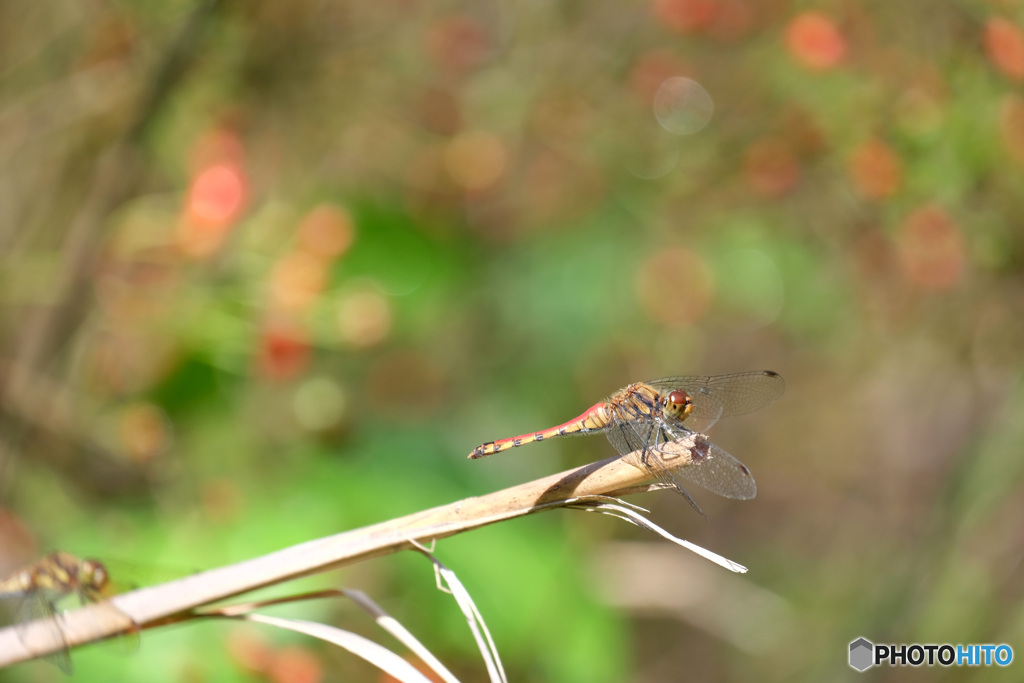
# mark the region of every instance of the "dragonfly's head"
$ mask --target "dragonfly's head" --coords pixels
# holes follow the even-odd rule
[[[682,390],[673,390],[663,397],[662,401],[663,405],[663,412],[670,417],[682,420],[686,418],[693,410],[693,402],[689,394]]]
[[[81,562],[78,572],[78,585],[92,588],[96,590],[101,590],[106,586],[109,581],[109,575],[104,565],[100,562],[96,560],[86,559]]]

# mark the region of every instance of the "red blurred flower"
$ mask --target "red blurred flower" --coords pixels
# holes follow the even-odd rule
[[[708,26],[714,18],[717,10],[715,0],[654,0],[653,9],[655,16],[672,30],[682,33],[692,33],[700,30]]]
[[[178,234],[178,244],[182,251],[193,257],[206,257],[219,249],[248,202],[249,184],[244,168],[244,147],[236,132],[226,129],[217,129],[201,137],[195,144],[192,151],[192,173]]]
[[[746,179],[754,191],[766,197],[778,197],[793,189],[800,181],[800,169],[797,159],[786,142],[773,138],[767,138],[754,142],[747,150],[744,161],[744,171]]]
[[[1024,81],[1024,32],[1015,24],[1005,19],[999,18],[991,18],[986,22],[985,33],[985,44],[989,59],[1005,75],[1016,81]]]
[[[210,229],[218,229],[231,223],[238,215],[245,203],[247,187],[244,171],[240,165],[231,162],[214,164],[198,172],[192,181],[188,197],[187,208],[191,217],[200,225]]]
[[[858,147],[852,155],[849,164],[849,170],[855,186],[864,197],[871,199],[882,199],[893,195],[898,191],[902,183],[902,161],[886,143],[876,140],[871,140]]]
[[[940,208],[933,206],[924,206],[911,213],[903,223],[896,243],[900,264],[905,276],[914,285],[922,289],[937,290],[948,289],[957,283],[962,276],[966,265],[965,242],[959,230],[950,217]]]
[[[655,49],[642,54],[633,66],[629,75],[629,87],[642,103],[648,105],[652,102],[660,86],[669,78],[691,74],[692,70],[679,56],[668,50],[662,49]]]
[[[491,48],[490,39],[485,30],[477,21],[469,17],[457,16],[436,21],[430,28],[427,38],[427,51],[437,64],[444,69],[460,75],[477,67],[483,62]]]
[[[735,41],[744,38],[754,25],[756,18],[754,8],[749,0],[720,0],[715,15],[714,20],[707,30],[708,35],[726,41]]]
[[[257,370],[264,378],[274,381],[283,381],[296,376],[306,368],[310,360],[311,350],[305,333],[297,327],[276,322],[264,328],[260,335],[257,362]]]
[[[810,11],[801,14],[790,21],[786,29],[786,45],[790,52],[798,61],[811,68],[825,70],[836,66],[844,57],[846,50],[846,40],[830,17],[818,12]]]

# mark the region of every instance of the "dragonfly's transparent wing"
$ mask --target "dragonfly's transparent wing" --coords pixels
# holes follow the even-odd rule
[[[693,463],[671,469],[672,473],[688,480],[707,490],[727,498],[745,500],[754,498],[756,494],[756,484],[748,468],[719,446],[707,441],[705,446],[692,456]],[[686,435],[690,430],[670,425],[667,420],[661,432],[664,441],[673,440]],[[666,467],[672,467],[672,461],[665,459]]]
[[[678,479],[683,478],[721,496],[734,499],[750,499],[756,497],[756,483],[746,467],[723,449],[706,440],[701,440],[701,450],[691,453],[688,464],[672,462],[682,457],[662,450],[659,445],[693,434],[682,422],[663,417],[644,420],[627,419],[636,415],[627,405],[612,410],[613,423],[607,433],[612,444],[623,455],[635,452],[633,464],[650,473],[652,477],[670,485],[683,495],[697,511],[703,513]]]
[[[25,593],[21,601],[16,618],[17,622],[16,631],[27,648],[29,644],[27,637],[29,623],[39,620],[43,620],[44,627],[52,630],[52,639],[64,643],[64,647],[45,656],[46,660],[52,663],[69,676],[73,672],[68,648],[61,623],[61,618],[55,609],[53,599],[58,596],[49,596],[46,591],[34,590]]]
[[[659,378],[646,383],[663,394],[679,389],[688,392],[695,406],[685,422],[688,429],[703,433],[722,417],[747,413],[760,409],[781,397],[785,389],[785,383],[781,376],[771,371],[754,371],[714,376],[683,376]]]
[[[681,483],[665,465],[657,449],[663,431],[661,422],[654,419],[641,420],[629,419],[619,407],[611,408],[612,422],[607,431],[608,439],[621,455],[630,455],[631,464],[650,474],[652,478],[666,484],[680,493],[699,514],[705,516],[700,507],[684,488]]]

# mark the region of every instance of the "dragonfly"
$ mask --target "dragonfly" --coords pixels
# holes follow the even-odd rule
[[[678,475],[703,488],[724,497],[745,500],[756,496],[756,484],[748,468],[723,449],[708,441],[705,448],[694,449],[686,466],[669,468],[665,463],[667,452],[662,446],[692,434],[705,432],[721,418],[755,411],[777,400],[784,392],[785,382],[778,373],[766,370],[709,376],[676,376],[635,383],[621,389],[568,422],[551,428],[482,444],[468,454],[471,459],[487,456],[527,444],[557,437],[603,432],[621,455],[631,457],[634,465],[652,473],[653,478],[676,490],[703,516],[703,512],[679,481]]]
[[[56,629],[57,639],[65,643],[65,647],[46,657],[66,673],[70,674],[72,670],[67,644],[63,634],[56,603],[70,595],[77,595],[83,604],[102,601],[115,592],[106,566],[96,559],[83,559],[69,553],[56,551],[0,580],[0,598],[19,598],[21,602],[17,617],[19,637],[25,640],[25,627],[31,622],[45,618],[50,627]],[[118,611],[118,617],[130,621],[129,617]]]

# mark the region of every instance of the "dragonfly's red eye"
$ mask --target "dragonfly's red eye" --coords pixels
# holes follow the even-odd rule
[[[692,411],[693,407],[692,401],[690,397],[685,391],[679,390],[674,390],[667,395],[665,399],[665,412],[671,416],[681,419],[686,417]]]

